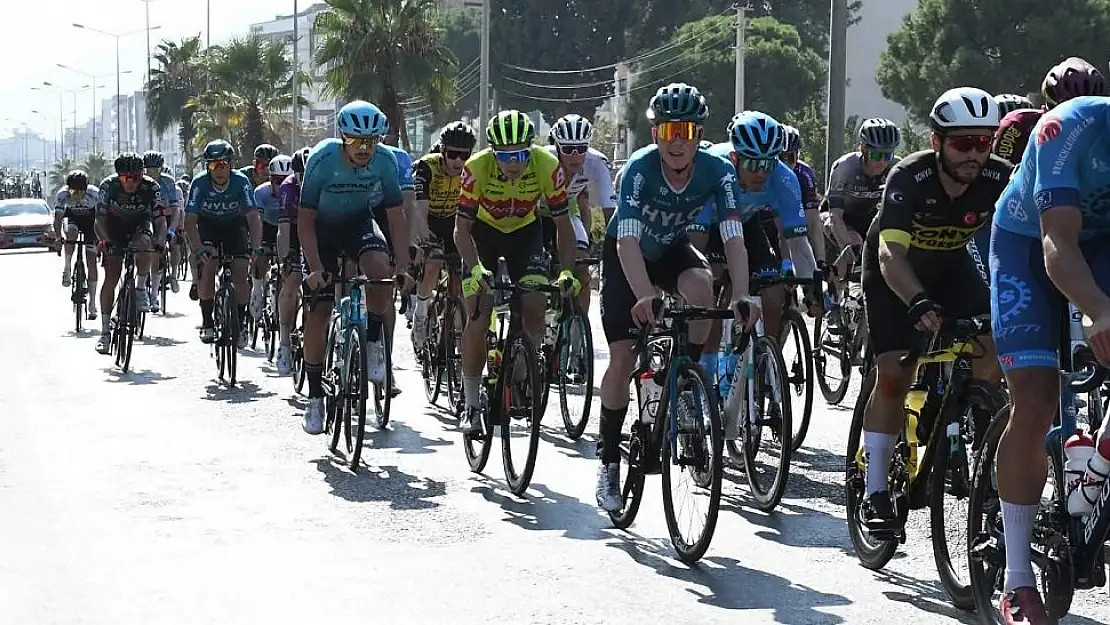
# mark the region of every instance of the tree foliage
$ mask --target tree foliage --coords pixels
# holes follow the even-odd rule
[[[1038,91],[1047,70],[1065,57],[1076,55],[1100,64],[1105,54],[1105,34],[1110,26],[1110,0],[947,0],[921,0],[916,10],[905,18],[900,29],[888,36],[888,48],[882,53],[877,73],[877,80],[885,97],[902,105],[918,120],[925,119],[932,103],[939,94],[953,86],[974,85],[993,93],[1028,93]]]
[[[659,86],[674,81],[684,81],[696,86],[705,94],[710,106],[711,120],[707,127],[707,139],[718,141],[725,140],[725,127],[733,114],[735,78],[733,49],[724,44],[732,39],[733,19],[729,16],[714,16],[686,24],[671,38],[676,47],[662,60],[655,56],[651,61],[656,67],[635,79],[625,122],[641,136],[646,136],[649,129],[644,114],[649,101]],[[781,119],[790,112],[798,111],[822,94],[825,80],[824,61],[812,50],[802,45],[797,29],[767,16],[749,21],[746,41],[745,108],[760,110]]]
[[[161,134],[175,124],[179,124],[179,143],[187,164],[192,162],[192,146],[196,133],[193,117],[194,111],[188,105],[189,101],[202,92],[205,83],[204,52],[199,35],[185,38],[178,42],[163,40],[156,48],[153,58],[156,67],[151,67],[148,87],[147,110],[148,120],[155,132]]]
[[[436,121],[441,124],[465,115],[472,117],[476,115],[478,110],[479,75],[480,67],[477,61],[480,54],[480,13],[471,10],[457,9],[442,12],[439,17],[439,24],[444,36],[444,44],[451,52],[456,60],[459,73],[455,76],[456,92],[455,101]]]

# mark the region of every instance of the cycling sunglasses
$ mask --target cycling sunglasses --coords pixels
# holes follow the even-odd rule
[[[587,154],[589,147],[587,144],[567,144],[565,145],[559,144],[559,152],[564,155]]]
[[[875,162],[889,162],[894,160],[895,152],[891,150],[877,150],[867,149],[866,154],[867,160]]]
[[[656,137],[661,141],[668,142],[681,138],[687,141],[694,141],[700,136],[701,126],[695,122],[685,121],[666,121],[655,126]]]
[[[226,168],[230,167],[230,161],[225,159],[226,160],[220,160],[210,161],[206,163],[206,169],[209,171],[214,171],[222,168]]]
[[[123,173],[119,175],[119,179],[124,182],[137,182],[142,179],[143,175],[142,173]]]
[[[516,150],[495,150],[494,153],[497,160],[502,163],[507,164],[521,163],[527,161],[530,155],[530,148],[524,148]]]
[[[471,156],[473,151],[467,150],[444,149],[443,154],[446,159],[451,160],[460,160],[467,161]]]
[[[751,173],[760,173],[773,171],[777,166],[779,162],[777,158],[763,159],[739,158],[739,162],[744,171]]]
[[[948,136],[946,140],[949,146],[958,151],[967,153],[974,151],[982,153],[990,150],[993,143],[993,137],[989,135],[961,135],[957,136]]]
[[[363,137],[356,137],[344,136],[342,139],[344,145],[354,147],[357,149],[366,150],[380,143],[383,138],[379,136]]]

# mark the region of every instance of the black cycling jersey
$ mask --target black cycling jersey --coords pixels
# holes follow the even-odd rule
[[[991,155],[976,180],[959,197],[951,198],[940,182],[937,155],[930,149],[907,156],[890,171],[878,213],[867,234],[864,252],[864,272],[878,271],[878,246],[880,240],[909,247],[907,258],[918,276],[940,274],[962,264],[967,256],[966,244],[976,231],[985,226],[989,227],[995,204],[1007,183],[1013,168],[1004,159]]]
[[[96,214],[128,221],[151,221],[165,216],[167,205],[159,182],[147,176],[143,176],[134,192],[128,193],[116,173],[102,180],[99,186],[100,193]]]
[[[864,161],[860,152],[852,152],[844,155],[835,161],[830,170],[828,191],[825,200],[830,210],[842,209],[845,225],[863,236],[866,232],[876,212],[878,204],[882,196],[882,186],[890,168],[877,176],[868,176],[864,171]],[[898,162],[897,156],[891,165]]]

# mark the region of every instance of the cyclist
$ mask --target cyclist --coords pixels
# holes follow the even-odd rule
[[[397,180],[402,192],[402,213],[405,217],[407,228],[404,238],[394,239],[387,211],[376,212],[374,216],[385,238],[389,252],[390,263],[394,261],[394,244],[409,247],[411,259],[411,242],[416,240],[413,216],[415,209],[415,194],[413,176],[413,161],[407,151],[394,145],[397,141],[397,135],[391,134],[381,143],[381,147],[393,153],[397,163]],[[395,324],[396,308],[390,304],[385,310],[385,321],[392,353],[392,348]],[[390,390],[394,397],[401,393],[400,385],[392,385]],[[411,297],[411,291],[402,291],[402,297]],[[412,305],[406,310],[410,320],[412,313]]]
[[[497,268],[499,256],[505,258],[509,277],[514,284],[544,284],[548,282],[542,230],[537,208],[541,198],[547,203],[558,231],[559,257],[562,269],[557,281],[577,287],[573,274],[574,258],[574,230],[569,216],[565,174],[556,158],[545,150],[533,147],[535,128],[528,116],[516,110],[500,111],[488,121],[486,136],[490,147],[467,160],[462,176],[454,241],[469,272],[461,283],[469,314],[478,306],[478,315],[468,314],[462,341],[462,372],[465,407],[464,426],[473,434],[481,431],[481,378],[486,358],[485,344],[492,302],[489,298],[474,298],[493,274],[486,267]],[[523,298],[522,325],[537,346],[542,336],[546,298],[542,293],[528,293]]]
[[[178,229],[182,223],[183,215],[183,207],[182,196],[174,178],[164,172],[164,157],[162,153],[154,150],[143,153],[144,170],[147,176],[159,182],[167,205],[166,219],[167,223],[167,242],[170,248],[171,256],[171,266],[176,267],[179,261],[178,250],[173,244]],[[152,312],[158,312],[159,300],[156,287],[152,281],[150,292],[150,304]],[[174,293],[179,292],[179,284],[172,270],[169,274],[169,286]]]
[[[800,132],[795,126],[783,125],[784,149],[779,158],[791,168],[799,182],[806,219],[806,225],[812,250],[819,263],[823,263],[825,258],[825,238],[819,209],[821,202],[817,190],[817,182],[815,174],[811,166],[800,158],[800,153],[803,143]]]
[[[264,251],[254,264],[254,270],[250,300],[250,315],[256,320],[261,318],[265,304],[265,289],[270,261],[270,256],[274,251],[277,239],[281,211],[279,190],[281,185],[292,173],[292,157],[280,154],[272,158],[268,166],[269,180],[253,189],[254,205],[258,207],[261,213],[262,225],[262,245]]]
[[[89,185],[88,176],[84,171],[74,170],[67,175],[64,186],[56,192],[54,208],[54,229],[56,241],[62,241],[62,226],[63,218],[67,221],[64,252],[65,265],[63,269],[62,286],[68,288],[71,284],[72,257],[79,232],[84,235],[86,260],[88,293],[96,294],[97,278],[96,247],[97,237],[94,230],[94,224],[99,195],[99,188]],[[87,315],[90,320],[97,319],[96,296],[88,297]]]
[[[232,274],[240,321],[245,327],[248,296],[248,258],[251,253],[257,255],[261,253],[261,220],[254,202],[252,185],[246,175],[231,169],[231,163],[235,157],[235,149],[225,140],[216,140],[207,144],[203,152],[206,170],[193,181],[186,207],[185,227],[188,233],[193,257],[197,259],[200,266],[198,285],[199,304],[202,315],[200,338],[204,343],[211,343],[218,338],[213,316],[215,304],[215,278],[220,266],[218,261],[221,255],[232,258]],[[239,334],[239,347],[246,346],[247,334],[244,327]]]
[[[276,245],[278,258],[282,260],[282,271],[283,281],[279,292],[278,307],[279,329],[279,345],[276,356],[275,365],[279,375],[288,375],[291,370],[291,350],[290,335],[295,325],[299,307],[300,287],[302,279],[302,259],[297,227],[297,209],[300,198],[300,186],[311,149],[306,146],[292,155],[290,166],[293,173],[282,182],[279,188],[280,214]]]
[[[426,339],[424,332],[429,298],[439,278],[444,254],[458,255],[458,249],[454,240],[454,231],[460,187],[460,178],[466,162],[472,154],[477,138],[471,127],[463,121],[455,121],[442,128],[438,136],[439,151],[427,154],[414,164],[413,173],[418,228],[425,224],[429,235],[430,252],[424,260],[423,278],[417,287],[413,318],[413,344],[421,347]],[[451,275],[450,280],[458,280],[459,276]]]
[[[623,507],[620,491],[620,439],[629,400],[629,377],[635,365],[633,345],[636,329],[653,323],[653,304],[658,288],[678,292],[692,305],[709,306],[713,304],[712,278],[707,261],[690,243],[684,229],[695,220],[710,197],[715,199],[719,218],[719,228],[733,283],[733,305],[744,302],[749,306],[748,324],[754,323],[760,312],[755,301],[747,297],[749,273],[738,201],[740,195],[735,167],[725,159],[698,147],[710,111],[700,90],[684,83],[673,83],[660,88],[652,98],[646,113],[655,143],[636,151],[627,163],[620,183],[616,216],[609,221],[602,250],[601,315],[611,359],[602,379],[598,477],[595,495],[599,506],[609,512]],[[699,360],[709,332],[709,323],[703,321],[690,324],[690,344],[683,347],[691,359]]]
[[[136,276],[134,293],[137,309],[142,312],[148,312],[150,299],[146,285],[154,260],[151,250],[163,248],[166,234],[166,204],[159,182],[143,174],[144,164],[141,156],[128,152],[119,154],[114,162],[115,174],[106,178],[99,186],[100,193],[94,224],[99,249],[104,253],[104,281],[100,293],[102,316],[102,334],[96,345],[96,350],[103,355],[109,353],[111,348],[110,321],[124,258],[128,247],[136,248]]]
[[[567,177],[568,194],[571,218],[574,227],[578,256],[583,257],[588,255],[591,243],[590,238],[595,205],[610,213],[615,209],[616,203],[608,159],[602,152],[589,147],[593,128],[589,120],[572,113],[557,120],[550,130],[548,151],[557,157]],[[590,304],[590,279],[589,267],[576,268],[576,276],[583,287],[578,299],[583,310],[588,312]],[[551,218],[544,215],[547,207],[541,207],[541,217],[545,238],[545,247],[550,255],[556,248],[554,223]]]
[[[894,166],[888,176],[878,214],[869,229],[863,254],[862,285],[878,379],[865,409],[863,438],[868,460],[865,500],[860,508],[861,523],[871,531],[897,530],[898,520],[887,485],[890,459],[899,434],[904,427],[903,404],[910,385],[913,368],[900,365],[898,360],[910,347],[914,329],[933,332],[939,330],[942,317],[968,318],[990,312],[989,295],[964,245],[990,217],[993,206],[1013,169],[1003,160],[990,154],[990,145],[999,120],[997,104],[989,94],[977,88],[963,87],[947,91],[935,101],[930,113],[931,149],[913,153]],[[976,378],[994,381],[999,376],[992,349],[988,344],[989,355],[974,362]]]
[[[1055,107],[1043,115],[1004,195],[998,200],[991,243],[992,325],[1011,398],[1011,418],[998,446],[998,487],[1004,530],[1006,570],[1000,610],[1004,623],[1025,622],[1034,625],[1053,622],[1046,614],[1029,559],[1032,528],[1047,475],[1044,441],[1058,408],[1059,389],[1058,360],[1061,309],[1069,300],[1094,321],[1087,331],[1088,342],[1101,364],[1110,363],[1107,339],[1110,335],[1110,227],[1110,204],[1103,192],[1110,182],[1107,168],[1110,103],[1105,97],[1077,97]]]
[[[304,259],[307,289],[320,293],[320,301],[307,312],[304,321],[304,365],[309,388],[309,397],[302,427],[309,435],[323,432],[324,407],[322,379],[326,329],[331,315],[333,291],[325,290],[339,271],[340,254],[357,263],[362,273],[371,278],[386,278],[392,273],[388,245],[374,218],[375,211],[387,211],[394,240],[405,241],[408,235],[395,155],[391,151],[378,148],[389,127],[388,120],[378,107],[368,102],[357,100],[344,105],[337,114],[336,125],[340,138],[323,140],[313,149],[305,168],[297,217],[298,234]],[[382,384],[386,376],[381,325],[390,305],[391,291],[375,287],[366,297],[367,310],[372,315],[368,321],[367,376],[373,383]],[[399,267],[407,267],[409,260],[408,246],[399,244],[394,251]],[[394,276],[407,284],[411,279],[404,272]]]
[[[246,176],[251,183],[252,189],[266,183],[269,179],[269,162],[281,152],[275,146],[265,143],[256,147],[253,154],[253,160],[251,164],[238,169],[238,171]]]

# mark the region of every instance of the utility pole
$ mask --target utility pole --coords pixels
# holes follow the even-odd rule
[[[480,35],[480,60],[479,111],[478,148],[483,150],[486,146],[486,139],[484,129],[489,120],[489,92],[490,30],[491,0],[482,0],[482,13]]]
[[[848,22],[847,0],[831,0],[830,15],[830,38],[828,65],[827,108],[828,120],[826,140],[826,169],[844,152],[845,99],[846,93],[846,38]]]
[[[299,149],[299,115],[300,111],[299,100],[300,93],[299,74],[300,70],[299,53],[299,19],[298,0],[293,0],[293,66],[294,70],[292,78],[292,85],[293,101],[290,152],[291,153]]]
[[[746,0],[740,0],[735,4],[737,13],[735,55],[735,78],[734,111],[738,113],[744,110],[745,95],[744,86],[745,79],[746,35]]]
[[[144,109],[148,109],[150,105],[149,100],[149,87],[151,74],[150,15],[150,2],[153,0],[142,0],[145,6],[146,52],[147,59],[146,76],[142,91],[143,95]],[[147,149],[154,150],[153,130],[148,118],[146,121],[148,144]]]

